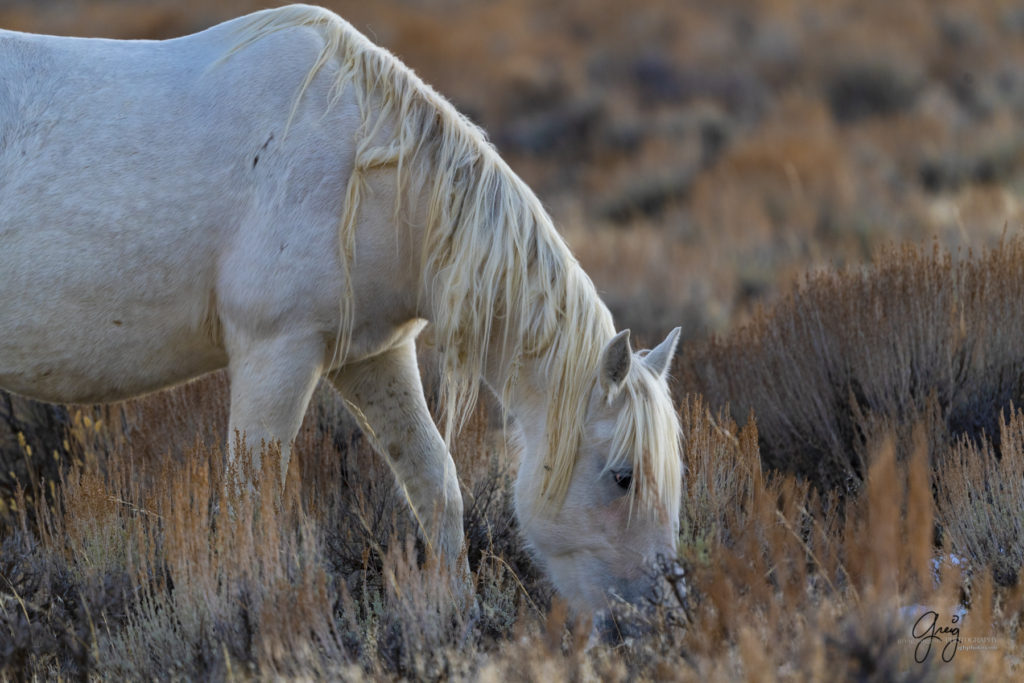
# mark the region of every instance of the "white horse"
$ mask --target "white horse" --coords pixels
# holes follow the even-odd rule
[[[474,405],[480,378],[495,389],[522,429],[523,453],[515,488],[516,510],[526,539],[558,590],[583,611],[602,608],[609,593],[637,601],[652,588],[645,564],[660,553],[673,556],[681,482],[679,427],[665,380],[679,328],[653,351],[632,353],[627,330],[616,334],[610,316],[532,192],[505,164],[481,132],[399,61],[326,9],[296,5],[254,14],[167,42],[59,38],[0,30],[0,387],[45,401],[83,403],[116,401],[164,388],[226,366],[231,384],[230,428],[253,442],[279,440],[283,445],[282,469],[317,380],[325,375],[349,403],[398,478],[431,546],[463,565],[462,500],[452,458],[427,409],[414,354],[415,337],[430,320],[439,344],[446,434],[455,433]]]

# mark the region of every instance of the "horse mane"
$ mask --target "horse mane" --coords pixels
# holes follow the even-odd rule
[[[555,228],[537,197],[500,157],[483,132],[388,51],[372,43],[347,22],[328,10],[302,4],[251,14],[231,54],[271,33],[299,26],[316,27],[324,37],[324,47],[300,86],[293,109],[320,69],[334,58],[338,65],[331,98],[352,86],[362,114],[353,170],[347,189],[340,227],[343,263],[351,263],[357,210],[368,170],[394,166],[401,195],[428,198],[422,264],[426,287],[436,295],[432,303],[434,335],[440,354],[444,432],[447,440],[464,425],[477,401],[480,380],[489,361],[487,349],[499,345],[506,383],[498,389],[506,406],[524,360],[538,360],[548,381],[549,409],[547,417],[548,453],[537,501],[560,506],[567,492],[579,448],[584,420],[602,349],[615,332],[611,315]],[[613,442],[621,458],[634,458],[634,476],[647,507],[677,509],[680,489],[678,424],[662,380],[643,367],[630,372],[628,409],[621,411]],[[653,400],[657,391],[664,393],[665,401]]]

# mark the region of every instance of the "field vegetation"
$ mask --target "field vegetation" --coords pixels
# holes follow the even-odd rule
[[[619,641],[593,644],[538,571],[517,533],[510,488],[515,467],[488,399],[453,444],[463,492],[473,602],[455,599],[447,572],[427,557],[392,479],[334,392],[320,386],[298,437],[286,486],[257,476],[253,493],[237,496],[225,482],[226,380],[220,373],[160,394],[112,406],[51,406],[0,393],[0,679],[162,679],[371,678],[522,680],[1015,680],[1024,670],[1024,310],[1024,238],[1021,227],[1024,180],[1024,6],[1003,2],[753,0],[625,3],[608,0],[385,0],[325,3],[398,55],[488,130],[499,150],[540,195],[617,318],[648,343],[682,323],[685,337],[672,374],[684,436],[685,479],[677,559],[660,567],[665,591],[651,615],[619,610]],[[12,1],[0,3],[0,27],[42,32],[139,38],[179,36],[263,5],[251,2]]]

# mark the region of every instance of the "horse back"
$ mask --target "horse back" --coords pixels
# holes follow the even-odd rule
[[[237,19],[193,35],[167,41],[121,41],[0,33],[0,386],[43,399],[68,402],[113,400],[160,388],[223,366],[228,361],[221,332],[226,308],[238,316],[282,317],[280,312],[328,326],[335,324],[317,294],[331,293],[330,311],[337,311],[336,226],[345,179],[345,131],[327,130],[322,121],[327,89],[313,87],[285,142],[284,128],[299,85],[320,48],[315,30],[299,28],[273,36],[230,56],[238,26]],[[322,277],[324,293],[296,280],[295,273]],[[276,283],[266,275],[289,278]]]

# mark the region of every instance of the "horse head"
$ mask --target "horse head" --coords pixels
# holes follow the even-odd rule
[[[628,329],[617,334],[604,346],[587,403],[579,448],[561,505],[549,505],[536,494],[544,468],[522,469],[516,485],[516,505],[526,538],[558,590],[578,613],[602,613],[616,598],[639,604],[655,596],[657,578],[651,567],[660,558],[675,558],[681,483],[679,422],[665,381],[679,334],[678,327],[654,350],[634,352],[630,347]]]

